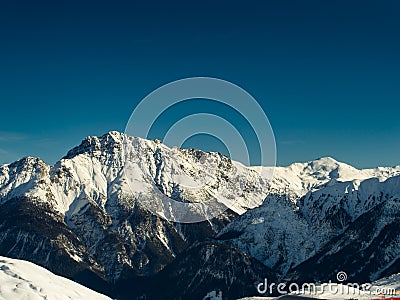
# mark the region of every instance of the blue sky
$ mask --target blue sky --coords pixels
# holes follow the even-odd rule
[[[400,164],[400,124],[399,120],[400,102],[400,1],[309,1],[201,1],[136,3],[132,1],[16,1],[0,2],[0,102],[1,106],[0,131],[0,163],[8,163],[26,155],[37,156],[52,164],[88,135],[100,135],[111,130],[123,131],[131,112],[140,100],[159,86],[178,79],[195,76],[207,76],[225,79],[242,87],[256,98],[268,116],[276,136],[278,165],[328,156],[361,167]],[[217,142],[199,139],[191,144],[207,150],[221,149]]]

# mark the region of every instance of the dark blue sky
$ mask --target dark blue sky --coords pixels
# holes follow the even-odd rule
[[[400,5],[400,1],[350,1],[197,1],[172,2],[98,1],[6,1],[0,1],[0,98],[1,104],[0,133],[0,163],[7,163],[26,155],[37,156],[52,164],[87,135],[99,135],[111,130],[123,131],[133,108],[146,95],[163,84],[186,77],[207,76],[225,79],[243,87],[259,101],[269,118],[276,136],[278,165],[328,156],[362,167],[400,164]]]

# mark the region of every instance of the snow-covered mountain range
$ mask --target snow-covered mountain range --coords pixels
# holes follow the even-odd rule
[[[167,298],[192,297],[200,299],[212,290],[220,290],[228,298],[256,295],[255,283],[265,277],[277,280],[333,280],[338,270],[346,271],[352,281],[373,280],[400,272],[400,166],[360,170],[330,158],[324,158],[304,163],[296,163],[286,167],[265,168],[259,173],[255,167],[249,168],[231,160],[221,154],[167,147],[158,141],[150,141],[116,132],[111,132],[100,137],[89,137],[51,167],[38,158],[29,157],[0,167],[0,255],[28,260],[108,295],[130,299],[141,296],[157,298],[165,286],[169,291]],[[153,214],[146,209],[146,203],[159,200],[160,194],[181,202],[198,203],[217,197],[223,204],[231,201],[234,205],[214,219],[192,224],[173,223]],[[124,166],[127,160],[135,168],[128,183],[124,173]],[[124,146],[127,140],[131,146],[128,152]],[[159,289],[151,288],[158,283]]]

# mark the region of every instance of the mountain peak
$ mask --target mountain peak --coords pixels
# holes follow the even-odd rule
[[[96,151],[103,151],[108,152],[116,148],[120,149],[122,148],[122,144],[127,135],[124,134],[117,131],[111,131],[107,133],[98,137],[96,136],[88,136],[82,141],[80,145],[70,150],[64,158],[70,159],[80,154],[87,153],[92,153]]]
[[[99,137],[100,141],[102,139],[108,139],[110,138],[114,140],[115,141],[120,141],[122,142],[125,137],[126,139],[127,135],[124,133],[122,133],[118,131],[110,131],[105,134]]]
[[[333,170],[338,168],[342,163],[339,162],[331,157],[324,157],[308,162],[307,164],[310,168],[317,171],[322,170]]]
[[[46,165],[46,163],[41,159],[37,157],[26,156],[12,163],[7,165],[9,168],[25,166],[44,165]]]
[[[325,157],[322,157],[315,160],[313,161],[315,162],[326,163],[330,164],[328,163],[340,163],[337,160],[329,156]]]

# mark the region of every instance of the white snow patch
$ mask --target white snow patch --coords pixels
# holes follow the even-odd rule
[[[0,256],[0,299],[27,300],[33,300],[52,299],[56,300],[87,299],[92,299],[105,300],[110,298],[94,291],[68,279],[58,276],[45,269],[27,261],[12,259]]]

